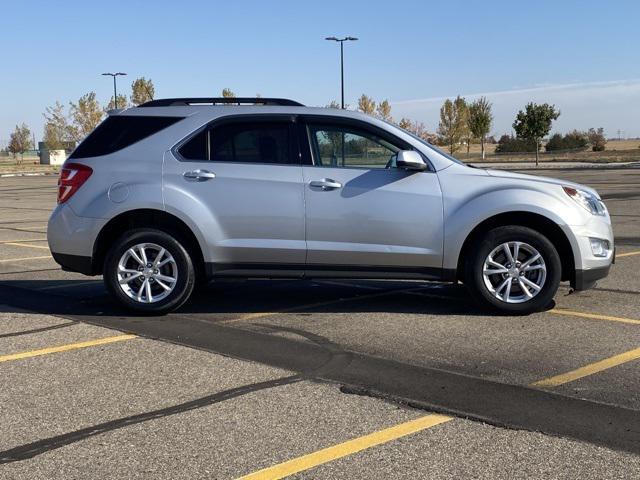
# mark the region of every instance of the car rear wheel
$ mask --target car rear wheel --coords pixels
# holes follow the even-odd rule
[[[194,288],[195,276],[193,264],[188,252],[179,241],[163,231],[151,229],[139,229],[126,232],[115,244],[106,257],[103,274],[106,287],[113,296],[126,308],[152,314],[163,314],[177,309],[188,300]]]
[[[550,304],[557,291],[561,276],[561,262],[556,249],[546,237],[537,231],[522,226],[506,226],[496,228],[487,232],[473,252],[468,256],[465,268],[465,282],[473,297],[481,303],[503,312],[525,314],[542,310]]]

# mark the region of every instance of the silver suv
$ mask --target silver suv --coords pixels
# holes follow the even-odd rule
[[[197,286],[219,277],[358,278],[433,280],[464,283],[478,302],[503,312],[528,313],[548,307],[561,281],[569,281],[575,290],[588,289],[608,273],[615,256],[610,216],[596,191],[584,186],[552,179],[470,167],[396,126],[354,111],[306,107],[288,99],[185,98],[156,100],[109,116],[74,151],[60,172],[58,203],[49,220],[48,241],[54,258],[64,269],[90,275],[102,274],[108,290],[123,306],[143,312],[164,313],[181,307]]]

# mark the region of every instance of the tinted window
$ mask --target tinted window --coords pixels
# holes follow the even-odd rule
[[[291,146],[290,123],[286,122],[255,122],[251,123],[233,123],[216,126],[197,134],[180,148],[180,154],[186,159],[222,162],[265,163],[284,164],[292,163]]]
[[[70,158],[82,158],[106,155],[129,146],[173,124],[182,119],[178,117],[131,116],[130,116],[112,116],[103,121],[74,151]]]
[[[401,148],[390,143],[374,134],[348,126],[315,125],[311,124],[309,129],[314,158],[314,165],[323,166],[353,168],[379,168],[394,167],[396,155]]]
[[[208,152],[209,144],[209,133],[207,130],[203,130],[186,143],[180,148],[180,154],[185,158],[191,160],[208,160],[209,156]]]

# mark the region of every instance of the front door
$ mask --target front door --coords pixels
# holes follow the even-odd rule
[[[186,195],[207,212],[199,226],[208,243],[210,268],[219,273],[266,269],[283,266],[300,267],[304,264],[306,255],[302,169],[299,160],[298,143],[292,119],[260,116],[254,119],[216,123],[204,129],[165,156],[164,177],[164,195]]]
[[[443,232],[442,196],[437,176],[433,171],[417,172],[395,168],[395,155],[399,150],[411,148],[404,142],[363,122],[324,119],[307,119],[306,129],[313,165],[302,167],[305,186],[307,255],[306,271],[310,274],[328,269],[352,273],[381,272],[401,272],[431,275],[438,275],[442,266]]]

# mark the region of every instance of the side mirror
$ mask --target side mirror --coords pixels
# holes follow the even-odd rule
[[[399,168],[414,171],[423,171],[427,169],[427,165],[424,161],[419,153],[415,151],[411,150],[402,150],[397,153],[396,163],[396,167]]]

